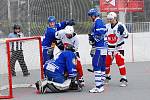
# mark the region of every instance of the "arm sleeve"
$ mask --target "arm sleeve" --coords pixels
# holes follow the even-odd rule
[[[76,53],[78,51],[79,45],[79,40],[77,36],[75,36],[74,41],[74,46]]]
[[[106,32],[106,27],[103,21],[101,20],[97,20],[95,23],[95,35],[105,34]]]
[[[55,38],[57,39],[61,39],[64,31],[62,30],[55,32]]]
[[[99,20],[95,22],[95,30],[93,34],[94,34],[93,37],[96,42],[100,41],[100,40],[104,39],[106,31],[106,26],[104,24],[102,20]]]
[[[8,38],[12,38],[11,33],[8,35]]]
[[[125,25],[123,23],[124,31],[123,36],[124,38],[128,38],[128,36],[129,34],[127,29]]]
[[[66,26],[66,21],[62,21],[64,22],[57,23],[56,26],[58,31],[65,28]]]

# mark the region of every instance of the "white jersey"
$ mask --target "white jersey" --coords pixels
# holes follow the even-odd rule
[[[77,51],[79,46],[79,42],[77,36],[77,34],[72,37],[71,39],[67,38],[65,34],[66,34],[64,28],[63,30],[57,31],[55,34],[55,38],[60,40],[60,42],[61,40],[63,44],[66,43],[68,43],[74,46],[75,47],[75,51]]]
[[[120,22],[119,22],[112,28],[110,23],[106,24],[106,28],[107,30],[106,34],[108,45],[109,50],[110,48],[115,49],[123,45],[124,43],[124,39],[128,37],[128,32],[125,26],[125,25]],[[124,27],[124,31],[122,35],[118,32],[118,26],[121,25]]]

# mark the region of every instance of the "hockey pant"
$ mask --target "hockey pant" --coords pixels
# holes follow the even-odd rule
[[[79,52],[76,52],[77,60],[77,65],[76,66],[78,74],[78,79],[82,78],[83,74],[83,71],[80,59]]]
[[[54,58],[53,51],[54,53],[54,48],[47,48],[49,49],[45,48],[47,49],[43,49],[43,66],[46,62],[46,61],[50,60]]]
[[[112,64],[113,59],[115,58],[116,62],[117,66],[118,65],[120,73],[120,75],[125,76],[126,74],[126,70],[124,60],[124,50],[119,50],[117,51],[108,51],[108,53],[106,57],[106,74],[109,75],[110,75],[110,67]]]
[[[53,72],[46,69],[44,69],[44,73],[46,77],[49,81],[51,81],[59,83],[63,83],[66,79],[66,77],[62,74],[57,72]]]
[[[105,62],[106,58],[106,54],[107,52],[104,54],[102,54],[102,50],[106,50],[107,51],[106,49],[96,49],[94,56],[93,54],[92,63],[95,76],[95,83],[97,88],[99,88],[104,85],[105,75],[105,64],[106,60]]]
[[[18,59],[18,63],[19,62],[21,68],[24,75],[27,74],[28,74],[28,70],[26,64],[24,60],[23,51],[21,50],[13,51],[15,50],[11,51],[11,56],[10,61],[12,74],[16,74],[15,69],[15,64]]]

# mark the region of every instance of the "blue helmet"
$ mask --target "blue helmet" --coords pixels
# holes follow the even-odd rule
[[[99,11],[95,8],[93,8],[88,11],[88,16],[97,16],[95,17],[99,16],[100,16],[100,15]]]
[[[56,18],[53,16],[49,16],[48,18],[48,22],[56,22]]]

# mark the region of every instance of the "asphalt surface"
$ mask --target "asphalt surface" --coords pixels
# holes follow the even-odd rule
[[[126,63],[127,69],[127,77],[129,82],[127,87],[120,87],[119,84],[120,77],[119,73],[118,68],[115,64],[112,65],[111,70],[112,75],[112,79],[109,84],[105,86],[105,91],[102,93],[89,93],[88,91],[94,87],[94,74],[87,71],[86,69],[92,67],[89,65],[85,65],[84,67],[84,71],[85,87],[84,87],[82,92],[74,92],[56,93],[41,94],[37,94],[35,89],[31,88],[19,88],[13,89],[14,97],[15,98],[9,100],[150,100],[150,62],[140,62],[136,63]],[[25,80],[22,78],[17,78],[17,80]],[[34,77],[36,77],[36,75],[31,75]]]

